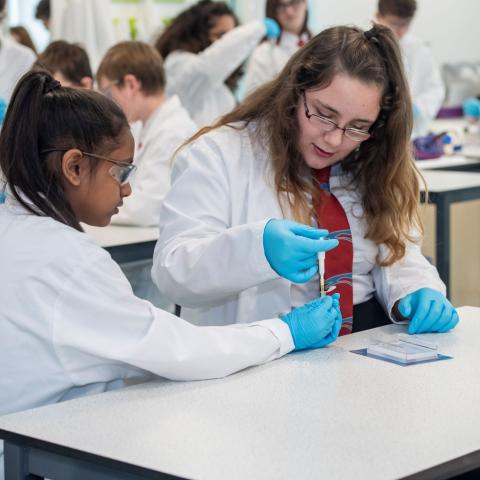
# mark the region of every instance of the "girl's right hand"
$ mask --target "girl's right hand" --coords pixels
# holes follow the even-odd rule
[[[272,269],[281,276],[295,283],[304,283],[308,281],[318,272],[317,253],[330,250],[338,245],[338,240],[325,238],[328,234],[328,230],[323,230],[283,219],[272,219],[265,226],[263,237],[263,243],[265,255]]]
[[[280,317],[289,327],[295,346],[295,350],[300,350],[312,348],[321,348],[333,342],[338,336],[342,323],[342,318],[339,303],[340,294],[336,294],[317,299],[303,306],[293,310],[285,316]]]

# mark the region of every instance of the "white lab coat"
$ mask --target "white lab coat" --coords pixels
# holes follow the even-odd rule
[[[277,318],[247,325],[218,328],[198,328],[134,296],[130,286],[117,265],[106,251],[96,245],[90,237],[50,218],[31,215],[9,195],[5,204],[0,206],[0,263],[1,267],[0,310],[0,415],[122,386],[125,379],[133,378],[148,379],[151,373],[174,380],[191,380],[221,377],[247,367],[280,357],[293,349],[293,342],[287,325]]]
[[[137,164],[137,171],[132,183],[132,194],[124,199],[120,212],[112,218],[112,223],[119,224],[145,226],[158,225],[161,204],[170,184],[170,172],[172,164],[172,158],[175,150],[198,129],[182,106],[177,96],[169,98],[156,109],[144,124],[140,133],[133,163]]]
[[[283,31],[278,44],[271,41],[265,41],[256,48],[249,61],[245,77],[245,93],[250,93],[258,87],[271,80],[281,71],[290,58],[299,48],[300,36]]]
[[[191,144],[180,153],[174,164],[171,187],[164,201],[161,213],[160,236],[155,249],[152,276],[159,289],[173,301],[182,306],[182,317],[194,323],[202,325],[216,322],[240,323],[252,318],[258,319],[277,315],[289,311],[294,305],[291,292],[303,287],[293,284],[273,271],[265,257],[263,246],[263,229],[270,218],[283,218],[269,169],[269,158],[266,148],[251,138],[252,125],[241,131],[226,127],[210,132]],[[445,288],[436,271],[424,258],[418,244],[409,244],[405,258],[390,267],[378,267],[375,262],[376,255],[386,256],[386,247],[365,239],[366,224],[361,218],[362,208],[357,194],[345,188],[346,175],[332,178],[331,189],[345,209],[351,228],[354,246],[353,273],[354,305],[366,301],[375,294],[387,312],[391,312],[394,303],[407,294],[423,287],[430,287],[444,292]],[[309,299],[310,291],[307,284],[304,297],[305,301],[318,297],[318,287]],[[299,299],[298,290],[294,296]]]
[[[414,104],[419,108],[420,114],[428,120],[435,118],[442,105],[445,95],[445,87],[442,79],[440,70],[428,45],[413,36],[409,34],[401,39],[400,43],[404,58],[404,62]]]
[[[13,39],[0,35],[0,98],[4,100],[8,103],[18,80],[31,68],[36,59],[36,57],[32,50],[16,42]]]
[[[265,28],[263,23],[259,21],[254,21],[245,25],[235,28],[201,52],[197,54],[179,50],[171,53],[167,56],[164,66],[166,71],[167,83],[166,91],[168,95],[177,94],[192,118],[199,127],[211,124],[214,120],[233,109],[236,102],[233,94],[224,82],[247,58],[261,39],[265,34]]]

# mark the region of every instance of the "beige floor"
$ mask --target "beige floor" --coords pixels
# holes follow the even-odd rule
[[[453,204],[451,210],[451,297],[452,303],[456,306],[468,305],[473,306],[480,306],[480,200]],[[424,206],[422,208],[425,225],[425,236],[422,250],[424,254],[430,256],[435,260],[435,205]]]

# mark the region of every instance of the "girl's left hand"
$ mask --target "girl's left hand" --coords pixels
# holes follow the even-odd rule
[[[444,295],[440,292],[430,288],[422,288],[407,295],[400,300],[398,304],[398,310],[403,317],[410,320],[409,329],[409,334],[425,333],[430,332],[437,332],[441,333],[446,332],[454,328],[457,324],[459,320],[458,314],[453,306]]]

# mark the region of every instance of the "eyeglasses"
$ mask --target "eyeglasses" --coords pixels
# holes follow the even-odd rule
[[[295,9],[299,8],[304,2],[306,0],[285,0],[287,1],[279,2],[276,8],[280,11],[284,11],[288,8],[291,7]]]
[[[86,152],[81,151],[82,155],[91,157],[93,158],[108,161],[114,165],[109,169],[109,173],[122,187],[131,181],[135,172],[137,168],[135,164],[120,161],[104,156],[92,153]],[[45,149],[40,152],[43,154],[54,152],[64,152],[71,149],[69,148],[52,148],[50,149]]]
[[[117,86],[121,84],[121,80],[114,80],[116,81],[112,81],[102,88],[99,88],[99,91],[108,98],[112,100],[114,100],[112,89],[113,86]]]
[[[303,92],[303,98],[305,110],[305,114],[311,123],[316,125],[320,128],[325,132],[331,132],[337,129],[342,130],[346,137],[350,140],[357,142],[362,142],[370,138],[371,132],[358,129],[347,127],[349,128],[343,128],[331,120],[321,115],[317,114],[310,113],[307,103],[306,96],[305,92]]]

